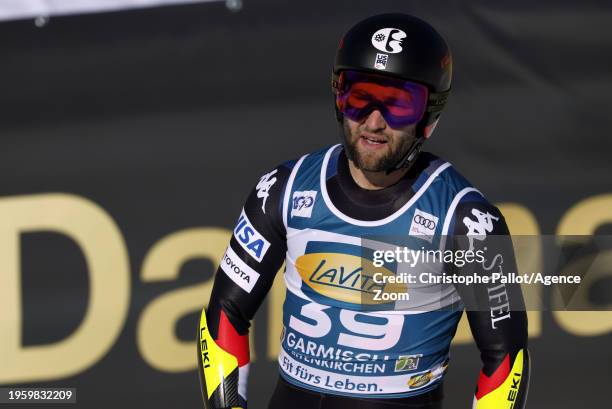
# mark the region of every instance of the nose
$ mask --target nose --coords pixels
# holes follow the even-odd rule
[[[373,132],[385,129],[387,125],[385,120],[381,112],[377,108],[368,115],[364,122],[366,126],[368,131]]]

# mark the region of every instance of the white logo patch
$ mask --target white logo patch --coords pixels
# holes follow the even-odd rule
[[[276,176],[275,178],[269,179],[278,171],[276,169],[262,176],[256,187],[257,193],[257,197],[263,199],[262,204],[262,210],[265,215],[265,207],[266,201],[269,195],[269,190],[274,184],[277,180]]]
[[[493,221],[497,221],[500,219],[488,213],[484,213],[474,208],[470,212],[478,219],[475,221],[466,216],[463,218],[463,222],[468,229],[467,234],[471,251],[473,249],[474,238],[482,242],[486,237],[486,233],[490,233],[493,229]]]
[[[411,226],[410,225],[409,235],[418,237],[427,241],[431,243],[432,242],[435,231],[438,224],[439,218],[433,215],[415,208],[415,212],[413,216]]]
[[[371,42],[374,47],[382,52],[394,54],[402,51],[401,41],[408,35],[404,31],[394,28],[384,28],[377,31],[372,35]]]
[[[374,68],[381,70],[385,70],[387,65],[388,59],[388,54],[377,53],[376,58],[374,65]]]
[[[260,274],[247,265],[242,259],[241,260],[229,245],[221,261],[221,268],[230,279],[247,292],[250,293],[258,279]]]
[[[413,371],[417,370],[418,368],[420,358],[424,355],[418,354],[416,355],[400,355],[396,361],[395,365],[394,372]]]
[[[256,230],[247,217],[243,209],[234,231],[234,236],[243,249],[258,261],[261,262],[271,244]]]
[[[292,198],[292,202],[291,217],[295,216],[309,218],[311,217],[317,193],[317,191],[294,191]]]

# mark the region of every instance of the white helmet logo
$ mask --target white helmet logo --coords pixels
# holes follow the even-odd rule
[[[372,45],[377,49],[384,52],[393,54],[398,53],[402,51],[401,42],[407,35],[404,31],[394,28],[384,28],[379,30],[374,33],[371,39]]]

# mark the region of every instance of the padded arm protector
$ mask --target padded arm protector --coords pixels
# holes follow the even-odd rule
[[[492,375],[488,376],[482,371],[481,371],[476,392],[473,403],[473,409],[521,409],[525,407],[526,400],[529,381],[529,373],[530,365],[528,349],[520,349],[511,364],[510,354],[507,354],[502,362]]]
[[[199,373],[203,398],[206,409],[215,409],[246,408],[246,401],[239,393],[238,381],[240,372],[248,371],[249,357],[248,335],[239,335],[222,311],[219,327],[219,334],[224,334],[215,340],[212,336],[207,323],[206,313],[204,309],[201,315],[198,336]]]
[[[525,407],[529,382],[530,359],[527,347],[527,317],[520,285],[514,283],[466,285],[456,286],[466,307],[469,324],[483,363],[472,405],[472,409],[521,409]],[[457,274],[489,274],[493,271],[504,274],[516,271],[516,264],[512,242],[507,225],[500,211],[477,193],[470,193],[460,203],[456,208],[454,230],[456,245],[460,249],[485,250],[485,260],[482,264],[476,263],[458,269]]]
[[[211,295],[206,311],[202,311],[198,333],[198,353],[199,373],[203,399],[207,409],[247,408],[247,389],[250,355],[248,338],[250,323],[273,283],[275,274],[283,263],[286,251],[285,232],[281,213],[284,187],[291,170],[290,164],[284,164],[262,177],[247,199],[226,252],[217,270]]]

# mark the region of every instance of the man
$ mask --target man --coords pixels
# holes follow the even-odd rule
[[[450,90],[452,59],[446,42],[430,25],[417,18],[396,13],[370,17],[351,28],[341,40],[334,64],[332,82],[342,143],[282,164],[261,177],[245,204],[217,274],[207,311],[202,312],[198,341],[200,371],[205,405],[209,408],[246,408],[249,360],[248,325],[272,285],[275,272],[286,262],[284,278],[287,286],[279,360],[280,379],[268,408],[371,408],[441,408],[442,380],[449,361],[449,347],[464,306],[483,362],[473,404],[476,409],[524,408],[528,383],[527,321],[519,288],[509,285],[467,287],[446,283],[402,286],[411,299],[405,302],[373,303],[372,293],[385,286],[368,280],[364,262],[364,249],[375,250],[365,238],[383,236],[405,240],[413,248],[444,248],[447,237],[454,236],[447,246],[477,252],[495,245],[486,236],[509,234],[502,215],[448,163],[429,153],[420,153],[421,144],[432,134]],[[483,272],[513,267],[513,255],[507,249],[481,263]],[[453,274],[459,275],[471,272],[454,267]],[[399,262],[385,268],[401,269]]]

